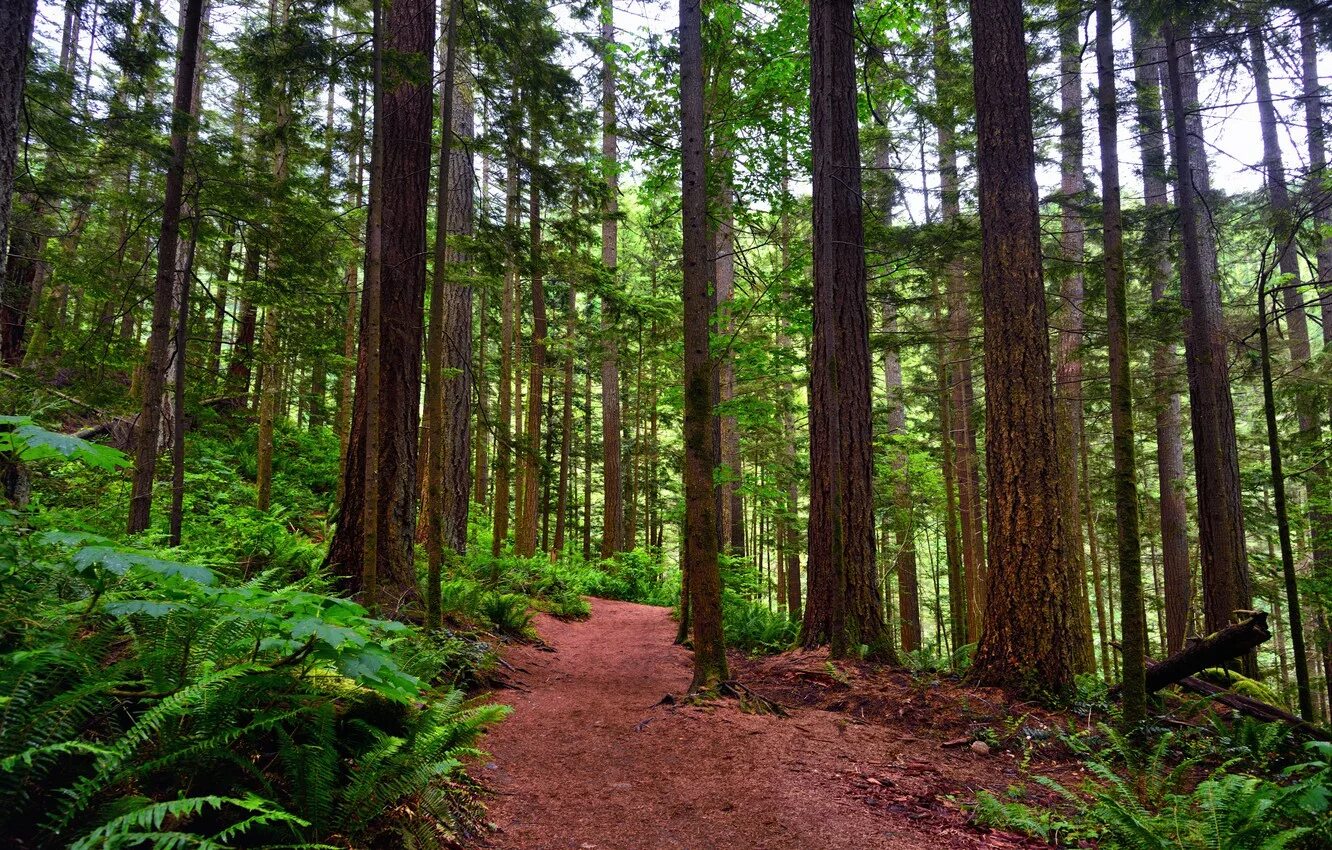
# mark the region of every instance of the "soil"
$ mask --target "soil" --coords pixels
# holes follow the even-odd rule
[[[789,716],[747,713],[733,699],[695,706],[681,699],[691,675],[689,651],[672,644],[676,626],[667,609],[593,599],[590,620],[568,623],[541,614],[535,624],[546,645],[518,646],[506,654],[513,686],[495,696],[516,709],[486,740],[491,759],[478,773],[493,790],[489,846],[505,850],[644,850],[648,848],[803,850],[814,848],[1001,848],[1045,846],[1030,839],[977,826],[965,807],[980,787],[1001,793],[1014,786],[1026,787],[1029,801],[1049,794],[1028,780],[1036,772],[1076,784],[1076,764],[1064,758],[1052,730],[1070,720],[1006,702],[1000,692],[965,688],[953,681],[858,664],[832,665],[822,653],[796,653],[756,660],[733,657],[733,676],[783,706]],[[990,745],[971,747],[977,738],[989,738]]]

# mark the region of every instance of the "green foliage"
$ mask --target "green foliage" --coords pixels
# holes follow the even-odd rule
[[[112,471],[129,464],[129,459],[121,452],[113,448],[93,443],[74,436],[50,431],[34,423],[30,416],[0,415],[0,426],[9,426],[0,431],[0,455],[4,455],[13,461],[28,463],[60,459],[78,461],[95,468]]]
[[[246,578],[216,562],[207,566],[177,558],[186,553],[133,549],[99,536],[52,527],[57,518],[73,516],[35,502],[32,508],[3,514],[9,524],[0,562],[0,833],[26,847],[129,848],[337,846],[451,847],[484,827],[478,787],[466,776],[465,763],[476,758],[479,735],[508,712],[502,705],[468,705],[456,686],[487,661],[489,648],[454,636],[420,634],[407,625],[373,618],[358,604],[326,593],[322,579],[276,565]],[[97,457],[80,450],[51,456],[102,468]]]
[[[799,627],[782,612],[769,609],[766,604],[747,599],[729,588],[725,588],[722,599],[723,631],[727,645],[750,654],[768,654],[784,651],[793,645],[798,634]]]
[[[528,609],[528,598],[522,594],[512,593],[496,593],[492,592],[482,595],[478,612],[501,634],[513,637],[525,638],[532,636],[531,623],[533,614]]]
[[[1107,727],[1100,728],[1108,744],[1094,755],[1081,745],[1089,778],[1079,791],[1071,791],[1048,779],[1040,782],[1059,793],[1074,814],[1070,819],[1036,810],[1020,802],[1001,802],[985,792],[977,796],[975,816],[986,823],[1022,831],[1052,841],[1081,837],[1095,839],[1100,847],[1130,850],[1176,850],[1183,847],[1204,847],[1216,850],[1278,850],[1282,848],[1323,848],[1332,843],[1332,745],[1320,741],[1305,745],[1309,760],[1292,766],[1271,777],[1236,772],[1234,762],[1225,763],[1190,788],[1188,784],[1202,757],[1172,762],[1175,737],[1164,734],[1148,749]]]

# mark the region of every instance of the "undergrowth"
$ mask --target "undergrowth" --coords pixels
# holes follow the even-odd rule
[[[1102,743],[1094,750],[1074,736],[1066,740],[1083,760],[1087,778],[1075,789],[1041,776],[1035,780],[1064,801],[1061,810],[1032,806],[1013,795],[1004,799],[985,791],[978,791],[973,811],[979,824],[1017,830],[1057,846],[1079,846],[1079,842],[1095,842],[1095,846],[1128,850],[1177,850],[1182,847],[1215,850],[1310,850],[1332,846],[1332,744],[1316,741],[1297,748],[1290,744],[1288,729],[1247,720],[1212,720],[1216,737],[1205,743],[1184,741],[1174,732],[1159,733],[1147,746],[1103,724],[1096,739]]]

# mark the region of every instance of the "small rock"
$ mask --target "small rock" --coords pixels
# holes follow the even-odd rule
[[[984,741],[975,741],[970,745],[970,749],[974,752],[982,756],[990,754],[990,748]]]

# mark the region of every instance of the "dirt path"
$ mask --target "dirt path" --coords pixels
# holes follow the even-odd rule
[[[594,599],[591,620],[574,624],[539,616],[536,628],[556,652],[522,646],[508,656],[523,690],[503,690],[498,696],[516,711],[486,741],[493,760],[480,772],[498,792],[491,805],[491,819],[499,828],[491,844],[506,850],[647,850],[651,848],[805,850],[820,848],[943,848],[1020,846],[1014,839],[969,827],[956,805],[940,797],[951,789],[969,796],[934,765],[914,757],[927,746],[931,760],[941,758],[937,743],[902,736],[885,726],[851,723],[844,714],[799,709],[786,719],[744,714],[731,704],[703,707],[652,707],[667,693],[681,694],[690,680],[689,654],[671,643],[675,627],[666,609]],[[975,764],[975,753],[949,750],[942,757]]]

